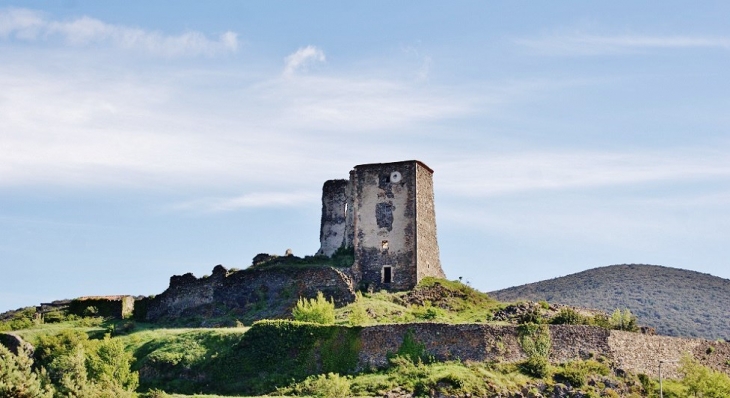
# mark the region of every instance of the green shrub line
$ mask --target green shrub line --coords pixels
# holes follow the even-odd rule
[[[528,358],[520,365],[523,371],[527,374],[535,377],[542,378],[547,377],[550,373],[549,355],[551,346],[550,331],[548,325],[542,324],[527,323],[517,326],[518,342]]]

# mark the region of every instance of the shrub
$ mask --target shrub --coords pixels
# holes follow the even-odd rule
[[[389,359],[392,359],[396,357],[404,357],[414,363],[428,363],[433,362],[434,358],[426,351],[425,344],[418,342],[415,337],[413,331],[409,329],[404,335],[402,343],[397,352],[388,355]]]
[[[542,356],[535,355],[528,358],[528,359],[520,364],[520,369],[526,374],[535,377],[540,378],[544,378],[548,376],[551,371],[549,362],[547,358]]]
[[[558,314],[551,319],[550,323],[553,324],[579,325],[588,323],[586,318],[573,309],[571,308],[562,308]]]
[[[125,352],[123,343],[117,339],[112,339],[108,335],[102,340],[89,340],[86,334],[76,330],[68,329],[57,335],[40,336],[36,351],[37,365],[48,369],[50,378],[57,385],[60,396],[93,397],[99,396],[132,397],[138,384],[138,374],[131,371],[131,364],[134,359],[131,353]]]
[[[355,302],[350,305],[351,311],[348,317],[348,321],[351,325],[356,326],[360,326],[365,324],[368,319],[368,315],[365,307],[362,301],[362,293],[358,291],[356,294],[356,298]]]
[[[440,318],[444,316],[444,310],[438,307],[434,307],[430,301],[425,301],[423,306],[414,306],[411,308],[411,312],[416,319],[425,320],[434,320]]]
[[[588,375],[598,374],[606,376],[610,373],[610,369],[605,365],[593,360],[581,361],[583,360],[577,360],[566,363],[561,366],[560,370],[555,373],[555,380],[561,382],[565,381],[574,387],[581,387],[586,385]]]
[[[523,324],[518,327],[518,342],[529,359],[520,364],[520,369],[527,374],[536,377],[544,378],[550,374],[550,365],[548,359],[551,344],[549,329],[547,325],[530,324]]]
[[[24,350],[20,351],[17,356],[12,353],[4,346],[0,344],[0,397],[27,398],[52,398],[54,393],[53,387],[50,385],[50,381],[42,368],[37,372],[32,369],[33,362],[29,357],[28,352]]]
[[[518,321],[519,324],[530,324],[528,323],[536,324],[540,324],[545,322],[538,308],[532,308],[527,311],[519,316]]]
[[[612,313],[610,321],[612,328],[617,330],[632,331],[637,331],[638,329],[636,317],[635,317],[628,308],[623,311],[617,309]]]
[[[296,306],[292,311],[293,318],[297,321],[308,322],[323,324],[333,324],[335,320],[334,303],[333,301],[327,301],[322,292],[318,292],[316,299],[310,299],[300,298]]]
[[[730,376],[724,373],[714,370],[702,365],[698,362],[689,356],[684,356],[681,361],[680,372],[683,376],[682,383],[687,389],[689,394],[696,396],[711,398],[730,397]]]
[[[309,377],[302,382],[297,384],[294,388],[294,393],[300,395],[329,398],[337,398],[351,396],[351,384],[349,378],[341,376],[336,373],[329,373]]]
[[[595,315],[590,319],[588,320],[588,324],[601,327],[608,329],[611,329],[612,327],[610,318],[605,314],[604,313],[600,313]]]

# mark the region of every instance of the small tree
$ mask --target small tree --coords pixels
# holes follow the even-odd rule
[[[17,356],[12,353],[4,346],[0,344],[0,397],[29,398],[52,398],[54,393],[53,388],[43,369],[41,369],[37,372],[32,369],[33,362],[25,349],[21,349]]]
[[[730,378],[727,374],[714,370],[702,365],[688,355],[685,355],[681,361],[680,373],[683,374],[682,384],[687,388],[689,394],[700,397],[715,398],[726,397],[730,396]]]
[[[628,308],[623,311],[616,309],[611,316],[610,322],[613,329],[628,331],[636,331],[638,328],[636,318],[631,312]]]
[[[325,298],[322,292],[318,292],[316,299],[310,299],[300,298],[292,312],[293,320],[323,324],[333,324],[335,320],[334,302]]]

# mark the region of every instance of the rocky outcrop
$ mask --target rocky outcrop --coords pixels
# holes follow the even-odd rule
[[[0,333],[0,345],[2,345],[9,349],[13,354],[17,355],[22,349],[31,356],[35,348],[31,344],[25,341],[19,336],[13,333]]]

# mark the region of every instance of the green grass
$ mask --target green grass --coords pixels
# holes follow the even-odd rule
[[[504,307],[504,304],[492,299],[486,294],[478,291],[460,282],[433,278],[424,278],[412,292],[389,293],[385,291],[373,293],[364,293],[360,301],[336,310],[336,324],[347,324],[354,307],[359,305],[367,308],[367,319],[364,325],[399,323],[422,322],[463,323],[478,323],[490,321],[494,312]],[[427,297],[429,300],[420,300]]]

